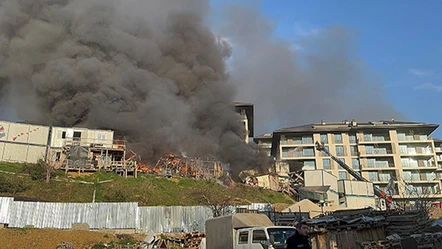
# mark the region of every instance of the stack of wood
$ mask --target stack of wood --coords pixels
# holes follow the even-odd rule
[[[205,233],[203,233],[196,231],[197,232],[186,233],[184,236],[184,244],[186,248],[198,248],[200,244],[202,239],[205,237]]]
[[[168,247],[180,246],[180,247],[192,249],[196,249],[198,248],[200,244],[202,239],[205,237],[205,233],[204,233],[196,231],[187,233],[169,234],[162,234],[161,237],[165,240]]]
[[[402,237],[407,237],[411,235],[421,233],[425,229],[431,226],[431,221],[428,215],[425,211],[416,210],[416,211],[399,212],[395,213],[391,213],[385,216],[386,220],[389,224],[386,227],[386,231],[387,235],[397,234]]]

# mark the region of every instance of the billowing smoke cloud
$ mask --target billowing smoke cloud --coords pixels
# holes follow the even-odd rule
[[[169,152],[184,152],[188,155],[219,159],[231,163],[234,176],[243,168],[260,167],[263,161],[254,147],[244,144],[238,136],[242,131],[231,103],[235,92],[226,75],[225,61],[230,55],[230,47],[224,42],[219,41],[204,23],[209,7],[207,1],[201,0],[186,1],[98,0],[0,0],[0,80],[3,90],[7,89],[7,95],[19,118],[49,125],[78,126],[113,129],[128,137],[136,151],[149,160]]]
[[[339,121],[347,119],[368,120],[390,119],[394,117],[398,119],[402,117],[385,98],[380,79],[371,69],[356,57],[355,35],[352,31],[344,27],[338,26],[329,27],[297,39],[297,48],[285,41],[274,38],[275,26],[261,14],[257,6],[232,5],[225,12],[225,19],[219,27],[220,34],[233,44],[233,56],[231,62],[231,72],[233,79],[239,84],[238,97],[243,101],[255,103],[256,126],[259,132],[271,132],[275,129],[324,120],[329,121]]]

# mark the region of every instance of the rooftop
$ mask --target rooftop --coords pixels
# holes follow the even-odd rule
[[[274,133],[299,133],[329,131],[340,131],[347,132],[351,130],[383,129],[399,129],[404,128],[423,129],[429,134],[440,126],[437,124],[429,124],[421,122],[417,122],[395,121],[394,119],[389,121],[371,121],[359,122],[354,120],[350,121],[346,120],[341,122],[329,122],[321,121],[321,123],[314,123],[292,127],[284,128],[274,131]]]

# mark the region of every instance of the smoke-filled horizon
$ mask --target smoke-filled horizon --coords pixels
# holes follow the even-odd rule
[[[215,30],[206,24],[211,11],[208,0],[168,0],[161,1],[125,0],[0,0],[0,110],[14,110],[17,118],[47,125],[74,126],[112,129],[128,138],[133,149],[149,161],[170,152],[221,160],[231,164],[234,177],[241,169],[262,168],[267,165],[266,156],[258,152],[255,145],[246,145],[240,138],[242,128],[233,109],[232,101],[250,102],[255,105],[256,132],[271,132],[275,129],[320,120],[369,119],[401,117],[384,98],[377,79],[355,55],[354,42],[351,32],[343,27],[332,27],[300,42],[304,52],[293,51],[288,43],[273,37],[274,26],[253,6],[228,6]],[[0,113],[1,118],[12,113]],[[228,59],[230,70],[226,69]]]
[[[276,26],[260,12],[258,5],[231,5],[226,7],[222,15],[224,19],[216,27],[220,35],[230,42],[233,47],[232,52],[232,57],[229,62],[231,79],[238,87],[238,100],[254,103],[255,107],[255,128],[257,135],[263,133],[271,133],[276,129],[311,123],[317,123],[322,120],[333,122],[356,119],[362,121],[387,120],[394,118],[398,120],[403,117],[386,98],[382,84],[382,78],[361,60],[357,57],[357,37],[354,31],[339,25],[324,28],[296,39],[296,45],[275,37]]]

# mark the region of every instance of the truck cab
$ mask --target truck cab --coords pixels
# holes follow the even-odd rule
[[[235,248],[238,249],[285,249],[287,239],[294,234],[296,230],[294,227],[278,226],[274,226],[270,227],[255,227],[238,229],[236,232]]]

